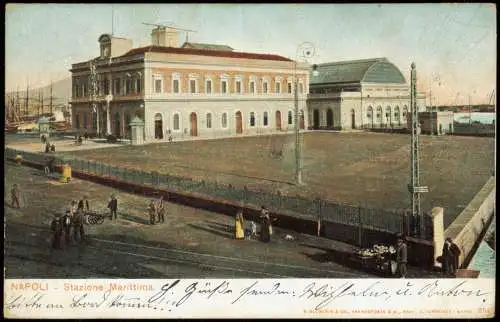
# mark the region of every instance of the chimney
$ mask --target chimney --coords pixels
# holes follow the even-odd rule
[[[152,43],[154,46],[171,47],[175,47],[175,48],[179,47],[179,42],[178,37],[179,39],[178,31],[172,28],[166,27],[158,27],[152,30],[151,36],[152,38]]]

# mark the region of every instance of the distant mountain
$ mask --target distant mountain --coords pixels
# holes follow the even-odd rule
[[[71,78],[66,78],[52,83],[52,89],[53,105],[66,105],[71,95]],[[50,100],[50,85],[45,86],[45,87],[29,89],[29,96],[30,106],[38,103],[40,93],[44,93],[43,94],[44,105],[49,104]],[[23,105],[26,97],[26,89],[19,91],[19,95],[20,99],[24,99],[21,101]],[[7,92],[6,95],[15,95],[15,92]]]

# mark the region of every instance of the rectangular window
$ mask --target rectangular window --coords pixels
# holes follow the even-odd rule
[[[141,84],[142,86],[141,82],[141,79],[136,79],[136,93],[141,93],[142,91]]]
[[[196,93],[196,80],[190,80],[190,93]]]
[[[162,80],[158,79],[156,79],[155,82],[155,92],[157,93],[161,93],[162,91]]]
[[[212,91],[212,82],[211,80],[207,80],[206,83],[206,93],[210,94]]]
[[[236,81],[236,93],[240,94],[241,92],[241,81]]]
[[[122,94],[121,93],[121,81],[119,78],[115,80],[114,93],[116,95]]]
[[[263,84],[263,93],[267,94],[268,92],[268,84],[269,83],[265,82]]]
[[[292,92],[292,83],[288,83],[288,93],[291,94]]]
[[[250,81],[249,92],[253,94],[254,92],[255,94],[255,82],[252,81],[251,83]]]
[[[276,85],[276,93],[279,94],[281,90],[281,83],[277,82]]]
[[[132,81],[130,78],[126,80],[126,93],[127,95],[131,93],[132,91]],[[160,81],[161,83],[161,80]]]
[[[179,85],[179,81],[178,79],[174,79],[173,82],[173,93],[179,93],[180,91]]]
[[[110,86],[109,81],[110,80],[106,79],[104,81],[104,94],[106,95],[110,94]]]
[[[299,83],[299,93],[302,94],[304,93],[304,88],[303,83]]]
[[[222,81],[221,86],[221,93],[225,94],[226,92],[227,94],[227,81],[223,80],[225,81]]]

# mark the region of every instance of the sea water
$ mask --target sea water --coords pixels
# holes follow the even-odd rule
[[[492,124],[494,120],[496,124],[496,113],[487,113],[477,112],[467,113],[462,112],[460,113],[454,113],[454,121],[460,123],[469,123],[469,117],[471,118],[471,122],[477,121],[483,124]]]
[[[468,269],[476,270],[480,271],[479,278],[495,278],[496,264],[496,252],[484,241],[482,241],[478,248],[469,265]]]

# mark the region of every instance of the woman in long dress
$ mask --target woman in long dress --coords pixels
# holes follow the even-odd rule
[[[270,242],[271,234],[271,224],[269,214],[267,210],[263,207],[262,206],[261,215],[261,221],[260,240],[263,242]]]
[[[235,218],[235,239],[244,239],[243,219],[243,215],[241,209],[237,214]]]

